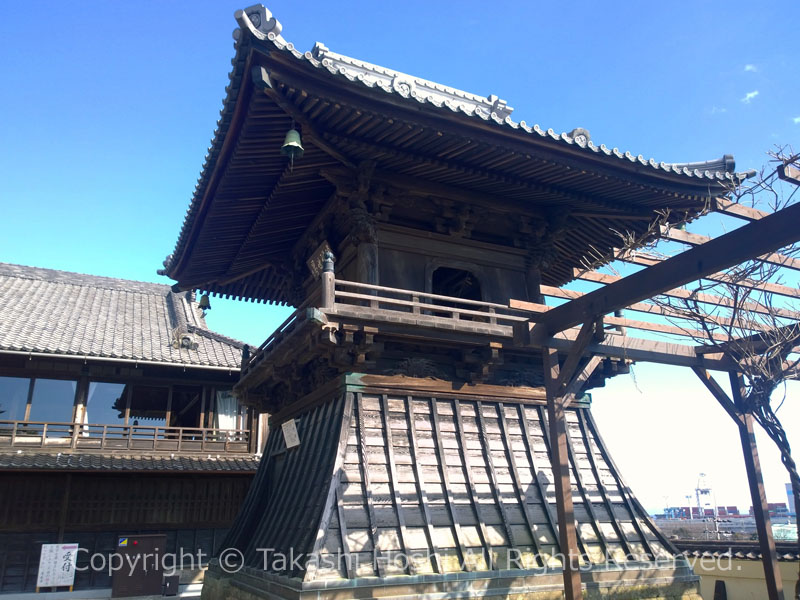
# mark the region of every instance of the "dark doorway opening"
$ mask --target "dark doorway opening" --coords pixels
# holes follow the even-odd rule
[[[469,300],[482,301],[482,292],[480,284],[477,278],[470,272],[466,270],[446,267],[440,267],[435,270],[432,275],[432,287],[431,292],[434,294]]]

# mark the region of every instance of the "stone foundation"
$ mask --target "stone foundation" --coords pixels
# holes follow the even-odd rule
[[[247,568],[231,576],[212,566],[207,573],[202,592],[202,600],[352,600],[406,600],[423,597],[427,600],[445,600],[467,598],[537,600],[563,600],[563,580],[561,570],[516,570],[493,572],[480,572],[377,578],[371,577],[348,580],[329,580],[308,582]],[[585,600],[597,600],[611,598],[615,600],[703,600],[699,594],[699,579],[682,558],[663,566],[657,564],[602,567],[583,573],[584,596]]]

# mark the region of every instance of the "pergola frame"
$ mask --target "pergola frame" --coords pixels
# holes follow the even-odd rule
[[[600,355],[690,367],[734,421],[739,429],[770,600],[782,600],[784,596],[753,428],[753,417],[745,411],[743,404],[743,380],[734,361],[706,346],[698,347],[633,338],[625,335],[606,336],[602,326],[604,316],[612,312],[616,317],[606,317],[613,325],[654,330],[646,324],[619,318],[617,311],[627,308],[665,314],[641,302],[661,294],[679,294],[680,286],[709,276],[716,277],[723,270],[753,259],[771,261],[787,259],[775,251],[799,241],[800,203],[770,214],[754,210],[737,211],[730,202],[719,201],[723,212],[749,221],[745,225],[714,239],[685,238],[676,240],[694,245],[691,249],[665,260],[653,263],[632,275],[614,279],[599,289],[583,294],[548,293],[553,296],[574,295],[566,303],[551,308],[540,304],[513,302],[514,307],[535,312],[530,321],[515,328],[515,343],[542,349],[548,410],[552,440],[552,462],[554,470],[560,541],[565,555],[563,575],[567,600],[582,598],[571,488],[568,465],[565,409],[598,364]],[[732,400],[711,376],[706,369],[728,371],[733,395]],[[719,304],[723,299],[707,295],[702,301]],[[559,367],[558,350],[568,353]],[[577,368],[588,354],[589,360],[582,369]],[[664,333],[678,334],[677,327]],[[792,312],[783,316],[798,318]],[[792,297],[800,297],[796,290]]]

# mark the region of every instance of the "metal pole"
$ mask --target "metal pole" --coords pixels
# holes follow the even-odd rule
[[[767,588],[769,600],[784,600],[783,586],[778,564],[776,550],[771,528],[767,501],[754,432],[752,415],[743,410],[742,381],[740,374],[731,372],[729,375],[734,402],[744,418],[744,423],[739,425],[739,430],[753,507]]]
[[[547,400],[547,406],[551,444],[551,463],[553,471],[555,489],[560,548],[562,557],[565,600],[582,600],[581,577],[579,567],[579,555],[575,525],[569,467],[569,456],[564,402],[565,398],[557,395],[556,385],[559,375],[558,351],[552,348],[544,347],[543,352],[543,362]]]

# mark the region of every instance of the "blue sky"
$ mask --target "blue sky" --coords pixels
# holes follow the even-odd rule
[[[655,3],[587,2],[292,2],[277,0],[268,6],[283,25],[283,36],[304,51],[319,40],[335,51],[483,95],[497,94],[515,108],[513,118],[559,131],[587,127],[595,142],[668,162],[707,160],[734,153],[739,169],[759,168],[773,144],[796,143],[800,132],[800,83],[788,40],[796,38],[796,10],[785,3],[732,1]],[[155,273],[174,244],[218,117],[233,51],[234,10],[247,6],[245,2],[77,2],[36,5],[8,0],[0,4],[0,182],[0,257],[1,261],[151,281],[164,281]],[[749,505],[735,431],[691,374],[640,364],[636,379],[621,376],[594,394],[597,417],[619,464],[648,506],[659,507],[667,494],[675,504],[692,487],[699,471],[709,472],[722,502]],[[274,308],[214,300],[209,323],[224,332],[258,344],[287,313]],[[770,499],[783,501],[781,465],[762,440]],[[795,426],[800,420],[794,401],[783,418]]]

